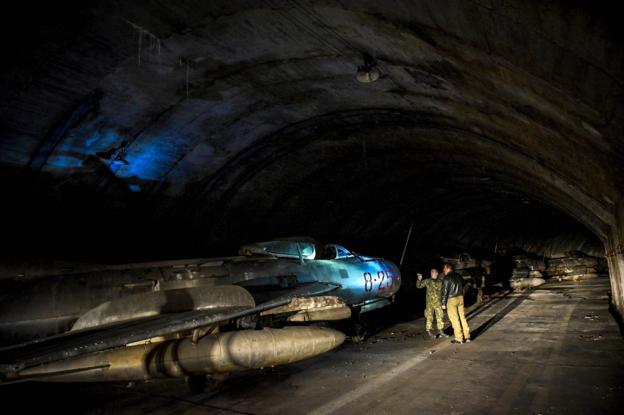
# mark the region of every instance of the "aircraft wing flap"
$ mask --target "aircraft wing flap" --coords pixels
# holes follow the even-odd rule
[[[15,372],[25,368],[70,358],[90,353],[122,347],[128,344],[155,337],[169,335],[215,324],[225,321],[259,313],[265,310],[286,304],[294,298],[320,295],[336,289],[337,285],[329,283],[316,282],[298,287],[298,288],[274,299],[253,307],[225,307],[165,314],[119,323],[115,323],[82,330],[74,331],[36,341],[0,349],[0,373]]]

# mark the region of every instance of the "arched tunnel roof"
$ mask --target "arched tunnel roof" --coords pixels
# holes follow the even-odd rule
[[[563,248],[584,247],[595,250],[610,233],[623,186],[623,51],[610,9],[587,2],[372,1],[230,1],[201,2],[93,2],[63,13],[46,9],[21,13],[40,28],[10,43],[14,57],[3,71],[0,148],[3,175],[12,179],[5,194],[14,196],[13,213],[27,222],[18,239],[39,228],[56,235],[70,221],[72,232],[107,239],[126,248],[140,244],[153,247],[188,249],[282,233],[310,233],[335,238],[400,239],[411,222],[426,236],[453,234],[453,244],[489,247],[503,239],[500,229],[507,229],[508,241],[538,251],[558,236]],[[381,76],[376,82],[363,84],[355,76],[365,53],[373,57]]]

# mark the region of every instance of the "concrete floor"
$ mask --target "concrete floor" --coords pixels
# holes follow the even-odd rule
[[[495,300],[473,314],[469,321],[476,341],[462,345],[451,345],[448,340],[428,340],[423,336],[423,319],[394,325],[358,345],[346,344],[337,351],[292,365],[234,376],[212,391],[192,396],[180,381],[172,380],[131,386],[109,385],[19,385],[13,391],[27,392],[64,409],[65,413],[236,414],[410,414],[414,413],[461,414],[483,413],[502,414],[576,414],[622,413],[624,406],[624,343],[616,323],[608,311],[608,278],[580,282],[551,282],[537,289]]]

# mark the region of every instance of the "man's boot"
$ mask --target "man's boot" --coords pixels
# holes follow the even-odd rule
[[[436,337],[432,332],[430,329],[427,329],[426,331],[428,335],[430,338],[434,338]]]
[[[437,337],[440,338],[445,338],[450,337],[444,333],[443,330],[439,330],[438,333]]]

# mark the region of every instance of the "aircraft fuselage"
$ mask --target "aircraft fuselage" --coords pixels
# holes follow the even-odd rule
[[[170,261],[99,267],[87,272],[26,279],[15,278],[0,280],[0,342],[5,345],[49,336],[70,330],[75,322],[86,312],[103,303],[128,296],[147,292],[215,285],[234,284],[244,287],[259,301],[300,285],[319,281],[335,284],[339,286],[332,294],[340,298],[350,307],[357,307],[391,298],[400,287],[400,272],[392,262],[381,259],[355,256],[338,259],[293,259],[289,258],[236,256],[232,257]]]

